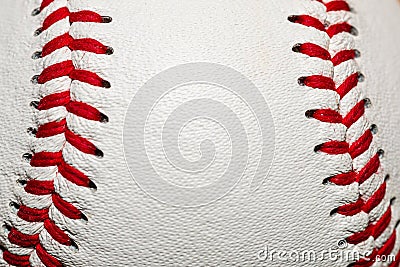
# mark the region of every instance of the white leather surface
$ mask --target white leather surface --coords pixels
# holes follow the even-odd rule
[[[293,44],[305,42],[324,43],[324,36],[321,32],[288,22],[287,17],[294,14],[322,14],[320,4],[308,0],[162,1],[145,1],[70,0],[71,9],[90,9],[113,18],[113,23],[97,25],[74,24],[71,31],[77,36],[94,38],[114,48],[115,54],[110,56],[77,53],[81,66],[94,71],[112,83],[111,89],[100,89],[76,83],[77,97],[97,107],[111,119],[108,124],[92,123],[79,118],[70,118],[72,127],[91,139],[105,154],[103,160],[88,156],[67,147],[68,158],[93,178],[99,189],[95,192],[69,184],[60,185],[66,197],[82,209],[89,219],[87,223],[69,220],[63,221],[79,247],[78,251],[58,245],[43,234],[50,252],[63,260],[65,266],[325,266],[347,266],[347,263],[329,261],[312,264],[305,262],[290,263],[259,261],[256,254],[267,245],[272,249],[322,252],[350,234],[349,230],[362,230],[363,218],[357,217],[345,220],[339,216],[330,216],[330,211],[352,197],[352,189],[324,186],[322,180],[343,169],[348,163],[346,156],[330,156],[314,153],[314,147],[340,134],[341,129],[306,118],[303,114],[309,109],[336,106],[336,96],[332,93],[298,86],[297,78],[329,70],[329,64],[291,52]],[[226,101],[241,118],[250,136],[249,166],[243,178],[231,192],[215,203],[194,208],[180,208],[161,203],[143,192],[130,175],[124,156],[123,139],[124,120],[130,101],[145,82],[162,71],[178,65],[193,62],[219,63],[237,70],[256,85],[268,103],[275,126],[275,159],[265,183],[255,192],[249,192],[249,184],[259,152],[257,127],[253,123],[251,113],[229,94],[220,89],[212,93],[213,87],[191,87],[174,94],[154,119],[154,123],[172,106],[192,98],[206,97]],[[28,103],[39,98],[39,90],[29,80],[48,63],[32,61],[31,57],[54,32],[36,39],[32,35],[44,17],[30,17],[31,11],[39,5],[39,1],[21,1],[5,0],[0,13],[1,104],[0,121],[0,222],[11,221],[27,229],[34,226],[17,221],[8,204],[19,198],[29,203],[38,203],[38,199],[23,192],[16,182],[30,168],[21,156],[37,144],[25,131],[33,125],[34,112]],[[388,197],[400,196],[399,166],[400,158],[400,74],[400,51],[400,6],[397,0],[354,1],[350,2],[355,11],[352,21],[360,33],[355,39],[355,47],[363,53],[358,62],[367,79],[360,90],[373,101],[373,108],[367,112],[368,120],[379,126],[376,147],[385,149],[384,172],[391,174]],[[183,148],[183,154],[196,161],[198,140],[210,135],[222,154],[215,163],[224,166],[229,159],[224,152],[226,134],[213,123],[200,122],[200,126],[194,124],[181,134],[189,148]],[[155,144],[149,148],[150,157],[169,180],[184,186],[198,186],[218,179],[218,166],[206,176],[199,175],[189,182],[168,171],[167,164],[156,147],[158,140],[151,130],[149,140]],[[400,216],[400,200],[394,206],[393,225]],[[64,56],[62,51],[51,56],[53,61],[60,61]],[[2,233],[0,243],[9,245]],[[44,143],[47,150],[55,144]],[[0,266],[7,265],[0,257]],[[395,246],[400,248],[400,239]]]

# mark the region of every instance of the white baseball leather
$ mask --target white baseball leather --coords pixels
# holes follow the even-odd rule
[[[261,261],[257,254],[267,246],[271,249],[323,252],[352,234],[364,230],[371,218],[380,218],[395,197],[400,197],[400,90],[400,3],[395,0],[347,1],[354,11],[328,13],[320,2],[311,0],[159,1],[55,0],[36,17],[30,14],[42,1],[21,1],[5,0],[0,11],[1,104],[0,155],[0,222],[14,226],[24,233],[40,233],[41,245],[65,266],[297,266],[344,267],[351,263],[340,261],[303,262]],[[172,168],[163,153],[160,130],[172,111],[187,101],[204,98],[222,102],[242,121],[249,143],[242,143],[237,149],[248,152],[242,158],[248,160],[243,176],[233,189],[211,203],[194,207],[173,206],[148,193],[134,178],[135,170],[130,170],[126,158],[135,158],[135,151],[124,145],[124,131],[138,131],[137,126],[126,124],[129,107],[134,97],[145,84],[159,73],[180,65],[199,62],[218,64],[237,71],[254,84],[264,98],[259,104],[271,114],[274,127],[269,131],[261,132],[253,113],[240,97],[222,87],[208,85],[187,85],[172,92],[154,108],[145,132],[148,157],[163,178],[180,186],[196,187],[217,182],[229,162],[231,150],[229,141],[236,131],[227,133],[221,125],[209,120],[195,121],[182,130],[180,148],[183,156],[195,163],[201,156],[199,149],[202,140],[209,139],[215,144],[216,157],[208,168],[192,175],[180,174],[180,169]],[[325,47],[329,41],[326,33],[288,21],[288,16],[305,14],[333,22],[348,20],[359,32],[357,37],[344,32],[330,43],[331,51],[347,48],[360,50],[361,58],[335,68],[335,79],[339,82],[355,70],[364,74],[366,80],[340,102],[345,113],[357,102],[368,97],[372,103],[360,120],[351,127],[346,136],[353,141],[373,123],[380,129],[368,150],[354,161],[347,155],[331,155],[313,152],[316,145],[344,136],[346,130],[340,126],[307,118],[305,112],[312,109],[337,108],[338,98],[334,91],[316,89],[298,85],[298,78],[317,74],[332,75],[332,63],[293,52],[294,44],[310,42]],[[55,242],[40,223],[29,223],[19,218],[8,203],[15,202],[42,209],[51,205],[51,197],[28,194],[16,181],[27,176],[36,179],[50,179],[57,176],[56,189],[60,196],[72,203],[87,216],[88,221],[67,219],[52,205],[49,215],[77,244],[78,250]],[[384,199],[369,215],[362,212],[354,216],[330,215],[331,210],[358,199],[357,185],[341,186],[323,184],[324,179],[363,165],[379,148],[385,151],[379,170],[359,189],[368,197],[381,185],[386,175],[390,174]],[[32,151],[57,151],[61,149],[66,160],[88,175],[98,187],[96,191],[77,186],[59,177],[56,168],[33,168],[21,156]],[[71,129],[90,140],[105,153],[103,158],[85,154],[64,143],[64,137],[60,136],[39,140],[28,134],[27,128],[66,116]],[[90,104],[108,116],[109,123],[94,122],[67,113],[64,107],[38,112],[28,104],[51,93],[64,91],[70,87],[74,99]],[[111,83],[111,88],[100,88],[77,81],[60,78],[41,85],[32,84],[31,79],[45,68],[67,59],[72,59],[76,67],[92,71]],[[101,55],[62,48],[42,59],[34,60],[30,56],[53,38],[68,31],[76,38],[93,38],[114,49],[113,55]],[[66,5],[71,11],[92,10],[103,16],[112,16],[112,23],[69,23],[66,18],[34,38],[33,33],[48,15]],[[265,180],[256,191],[248,189],[260,159],[262,138],[273,143],[265,153],[273,153],[273,161],[266,169]],[[400,200],[392,202],[392,217],[390,225],[378,239],[371,238],[355,246],[361,249],[380,248],[391,235],[400,216]],[[0,244],[11,252],[20,255],[30,255],[31,266],[45,266],[32,248],[21,248],[9,242],[7,229],[3,228],[0,237]],[[400,248],[400,238],[397,238],[392,254],[397,254]],[[0,267],[9,264],[0,255]],[[378,262],[372,266],[389,266]]]

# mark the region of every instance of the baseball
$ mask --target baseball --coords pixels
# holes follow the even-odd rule
[[[0,15],[1,102],[0,153],[0,266],[32,267],[129,266],[237,266],[400,267],[400,2],[396,0],[223,0],[219,1],[137,0],[3,0]]]

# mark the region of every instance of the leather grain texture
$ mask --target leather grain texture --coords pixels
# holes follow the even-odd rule
[[[361,231],[363,218],[356,216],[345,219],[339,216],[330,216],[331,211],[353,197],[351,187],[341,188],[322,185],[324,179],[340,172],[350,159],[344,156],[329,156],[314,152],[314,147],[335,137],[342,130],[305,117],[305,111],[315,108],[336,106],[337,100],[333,92],[314,90],[298,85],[297,78],[331,70],[328,63],[291,52],[293,45],[311,41],[322,44],[327,40],[323,34],[310,28],[293,25],[287,19],[289,15],[311,12],[317,16],[324,13],[320,4],[309,0],[290,0],[180,1],[176,0],[148,1],[69,0],[71,7],[93,10],[113,18],[112,24],[104,25],[76,23],[70,31],[82,38],[89,36],[115,48],[112,56],[75,52],[81,66],[94,71],[111,83],[111,89],[97,89],[90,85],[74,82],[77,98],[98,108],[110,118],[109,124],[97,124],[75,116],[68,117],[72,127],[89,138],[104,152],[104,159],[90,157],[67,146],[67,158],[91,177],[98,187],[96,192],[64,182],[59,184],[65,198],[73,202],[88,218],[88,222],[66,219],[54,212],[79,246],[79,251],[56,243],[44,232],[42,237],[50,253],[61,259],[65,266],[295,266],[345,267],[349,264],[340,261],[304,262],[260,261],[256,254],[267,246],[272,249],[322,252],[336,245],[353,231]],[[177,91],[160,109],[149,131],[149,152],[154,163],[167,178],[182,186],[197,186],[217,180],[227,159],[225,133],[213,123],[201,122],[182,133],[188,148],[183,148],[183,153],[193,160],[197,159],[199,141],[211,134],[217,150],[222,153],[206,177],[199,175],[189,182],[175,170],[171,171],[161,152],[156,127],[171,107],[194,98],[211,98],[226,102],[242,120],[249,137],[249,166],[234,189],[218,201],[197,208],[180,208],[161,203],[144,192],[131,176],[124,157],[135,157],[134,152],[124,155],[123,134],[125,117],[131,100],[145,83],[159,73],[175,66],[193,62],[206,62],[224,65],[236,70],[246,77],[258,88],[268,104],[275,125],[275,143],[274,160],[266,180],[256,192],[249,192],[249,182],[259,159],[259,133],[249,110],[231,94],[220,88],[191,86]],[[21,221],[10,208],[9,201],[20,201],[38,206],[46,205],[48,198],[28,195],[16,182],[32,170],[22,156],[33,148],[52,150],[60,141],[37,143],[25,130],[35,124],[35,111],[28,104],[44,93],[29,81],[52,60],[58,61],[64,57],[63,51],[39,62],[31,59],[32,53],[41,49],[43,40],[56,34],[58,28],[40,38],[32,37],[42,18],[30,16],[31,11],[40,5],[39,1],[23,1],[3,0],[0,19],[0,65],[2,105],[0,115],[0,222],[11,222],[29,232],[42,226]],[[385,150],[381,171],[390,175],[386,200],[400,196],[400,74],[400,50],[400,7],[397,0],[375,0],[359,1],[351,0],[350,4],[355,11],[350,21],[360,31],[353,44],[363,55],[357,60],[366,79],[362,88],[364,96],[370,98],[373,104],[366,114],[369,121],[378,125],[380,131],[375,137],[376,146]],[[400,201],[394,201],[392,228],[400,217]],[[0,235],[0,244],[17,249],[9,244],[5,233]],[[40,113],[38,121],[50,114]],[[7,266],[0,255],[0,266]],[[400,250],[399,238],[394,251]],[[32,266],[42,266],[37,259]]]

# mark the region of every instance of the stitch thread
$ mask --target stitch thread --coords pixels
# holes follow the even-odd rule
[[[346,140],[332,140],[316,146],[315,152],[331,155],[349,154],[353,160],[357,158],[368,150],[373,143],[374,135],[377,131],[377,125],[372,125],[357,140],[351,143]],[[314,75],[298,78],[299,85],[321,90],[331,90],[336,92],[341,100],[362,82],[366,79],[360,72],[349,75],[339,87],[332,77],[321,75]],[[365,108],[370,106],[370,99],[364,99],[353,106],[345,116],[341,115],[339,111],[331,109],[317,109],[305,111],[306,117],[315,119],[323,123],[342,124],[348,129],[360,119],[365,113]],[[388,175],[377,190],[368,198],[359,191],[359,199],[353,203],[347,203],[331,211],[331,215],[338,214],[345,216],[353,216],[363,212],[368,214],[384,201],[387,190]],[[333,184],[337,186],[345,186],[356,183],[360,186],[378,172],[380,167],[380,157],[384,154],[383,150],[379,150],[360,171],[353,170],[347,173],[341,173],[325,179],[322,184]],[[358,58],[362,54],[357,50],[343,50],[332,56],[329,50],[313,43],[295,44],[291,51],[323,60],[332,62],[334,68],[345,62]],[[291,22],[314,28],[320,32],[325,32],[330,39],[339,34],[345,34],[358,35],[358,30],[346,21],[331,25],[322,22],[318,19],[309,15],[294,15],[287,18]],[[384,231],[389,228],[392,218],[392,200],[385,213],[375,222],[370,220],[369,225],[362,231],[354,233],[346,238],[347,243],[355,245],[365,241],[371,237],[375,239],[381,236]],[[316,0],[325,6],[327,14],[331,12],[351,12],[352,10],[346,0],[335,0],[327,2],[320,0]],[[393,251],[396,240],[396,225],[391,236],[380,249],[375,247],[369,259],[375,259],[379,256],[387,255]],[[348,266],[370,266],[375,262],[364,258]],[[400,263],[400,251],[395,260],[388,267],[398,267]],[[340,111],[340,102],[338,109]]]
[[[24,233],[15,227],[6,223],[4,228],[8,230],[8,239],[10,243],[22,248],[32,248],[32,253],[25,255],[12,253],[5,248],[1,248],[3,252],[3,259],[9,264],[14,266],[29,267],[32,254],[34,251],[44,266],[51,267],[63,266],[62,261],[49,253],[40,241],[40,232],[32,234]],[[56,152],[43,151],[31,154],[27,152],[23,157],[28,160],[31,166],[35,168],[48,167],[56,167],[58,174],[75,185],[88,188],[97,189],[95,183],[85,174],[64,160],[63,150]],[[60,93],[55,93],[45,96],[39,101],[33,101],[30,105],[40,111],[48,110],[59,107],[64,107],[67,112],[85,119],[104,123],[109,121],[107,116],[94,107],[86,103],[72,100],[69,89]],[[76,68],[72,60],[67,60],[49,66],[31,79],[34,84],[43,84],[61,77],[67,77],[72,81],[77,81],[101,88],[110,88],[111,84],[95,73],[87,70]],[[104,156],[103,152],[86,138],[75,133],[68,127],[67,119],[63,118],[40,125],[36,128],[29,128],[28,132],[32,134],[38,139],[42,139],[64,134],[65,141],[78,150],[86,154],[100,157]],[[53,180],[19,179],[18,183],[23,186],[26,193],[38,196],[50,196],[52,206],[56,209],[66,218],[74,220],[89,220],[76,206],[62,198],[56,189]],[[49,213],[50,207],[37,208],[12,201],[9,206],[16,210],[18,218],[31,223],[42,223],[43,227],[54,240],[62,245],[78,248],[77,244],[69,236],[51,217]],[[69,31],[51,40],[43,46],[42,51],[38,51],[31,55],[33,59],[45,58],[61,48],[68,48],[71,52],[80,50],[91,53],[109,55],[113,54],[113,49],[94,39],[89,38],[73,39]],[[41,27],[34,32],[36,36],[47,30],[60,20],[67,19],[71,25],[76,22],[95,23],[108,23],[112,21],[111,17],[103,16],[89,10],[84,10],[71,13],[66,5],[49,14],[44,20]],[[38,15],[51,5],[55,0],[43,0],[41,6],[33,11],[31,15]]]

